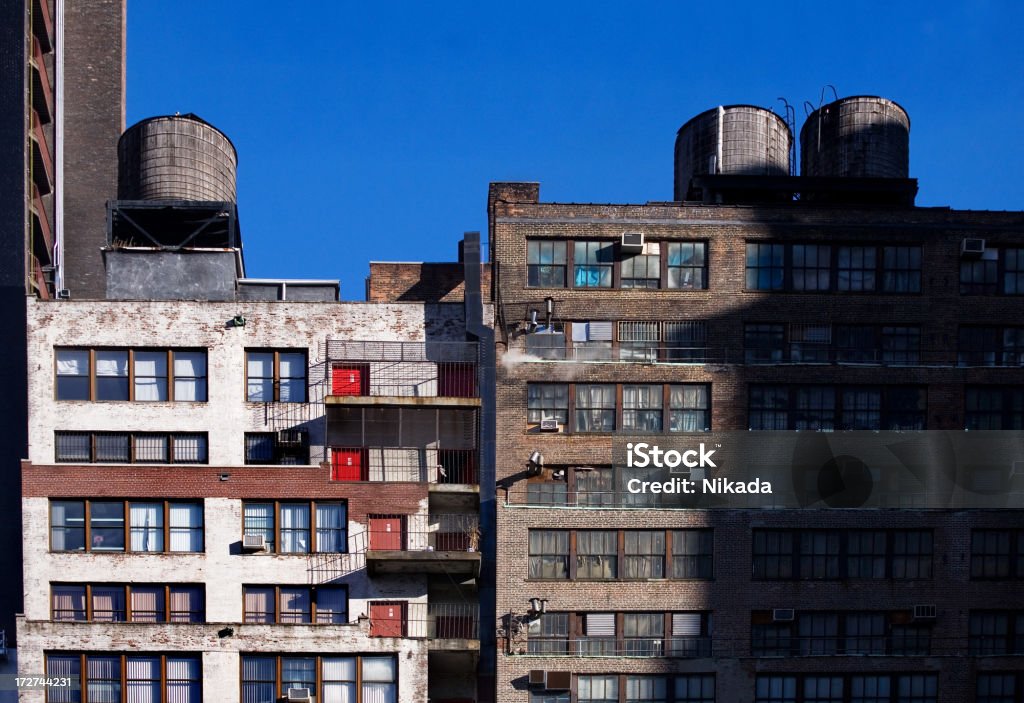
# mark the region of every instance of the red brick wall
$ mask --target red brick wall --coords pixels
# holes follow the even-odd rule
[[[462,263],[410,263],[370,262],[370,275],[367,281],[367,301],[379,303],[398,302],[461,302],[465,298],[464,269]],[[481,286],[485,296],[490,289],[490,264],[482,264],[481,269]]]

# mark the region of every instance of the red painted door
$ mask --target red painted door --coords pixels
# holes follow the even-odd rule
[[[438,388],[439,396],[452,397],[476,397],[476,364],[464,363],[455,363],[441,362],[438,368]]]
[[[365,365],[333,365],[332,370],[332,376],[331,383],[332,395],[341,396],[364,396],[369,395],[369,367]]]
[[[370,602],[370,637],[403,637],[405,632],[406,602]]]
[[[365,480],[364,469],[368,464],[364,459],[366,450],[359,448],[333,448],[331,456],[331,479],[339,481],[356,481]]]
[[[369,550],[401,550],[403,546],[402,517],[369,517]]]

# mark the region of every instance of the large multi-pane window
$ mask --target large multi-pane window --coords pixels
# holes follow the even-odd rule
[[[698,432],[710,430],[710,392],[708,384],[677,384],[669,386],[669,419],[668,430],[674,432]]]
[[[1024,248],[1007,248],[1002,250],[1003,258],[1002,293],[1009,295],[1017,295],[1024,294]]]
[[[1009,529],[974,529],[971,534],[971,577],[975,579],[995,579],[1024,578],[1024,531]]]
[[[959,332],[959,344],[957,361],[959,366],[1021,366],[1024,362],[1024,326],[961,326]]]
[[[137,584],[51,584],[52,619],[56,621],[201,623],[205,620],[204,589],[202,585],[177,584],[169,585]]]
[[[624,361],[655,362],[658,358],[659,349],[662,345],[662,327],[661,323],[654,321],[641,322],[637,321],[620,321],[618,325],[619,359]]]
[[[709,579],[713,577],[713,532],[709,529],[657,530],[578,530],[534,530],[529,532],[530,578],[629,579]]]
[[[750,430],[809,430],[830,431],[835,429],[846,430],[924,430],[926,421],[926,401],[924,388],[911,386],[824,386],[804,385],[782,386],[753,384],[749,388],[748,419]]]
[[[786,245],[782,244],[762,243],[746,243],[746,267],[745,288],[749,290],[783,290],[785,286],[785,263]]]
[[[247,585],[243,587],[244,611],[244,622],[256,623],[342,624],[348,622],[347,611],[347,590],[345,586],[251,586]]]
[[[59,463],[155,463],[204,464],[208,462],[208,442],[207,433],[106,432],[72,431],[57,431],[54,436],[55,460]]]
[[[246,372],[247,392],[246,399],[250,402],[306,402],[307,373],[306,350],[246,350]]]
[[[975,703],[1020,703],[1024,687],[1024,677],[1018,672],[979,672],[976,676],[976,692]]]
[[[308,689],[309,696],[325,703],[398,703],[397,690],[397,661],[394,655],[285,655],[275,656],[242,654],[241,699],[243,703],[272,703],[287,698],[289,689]]]
[[[576,579],[615,579],[618,575],[618,533],[613,530],[581,530],[576,533]]]
[[[791,247],[792,263],[792,289],[798,291],[826,291],[830,289],[831,251],[830,245],[794,244]]]
[[[887,246],[883,248],[882,260],[883,264],[882,281],[882,291],[889,293],[921,293],[922,273],[922,250],[920,246]]]
[[[969,622],[969,653],[973,656],[1008,655],[1017,655],[1024,654],[1024,611],[977,611],[971,610]]]
[[[569,654],[569,614],[549,612],[532,619],[528,626],[528,644],[527,651],[531,654]]]
[[[614,384],[576,384],[575,389],[575,431],[580,432],[611,432],[615,430],[616,408],[616,388]]]
[[[938,703],[938,677],[933,674],[856,674],[832,675],[811,674],[791,675],[758,675],[755,682],[755,703]]]
[[[566,356],[566,338],[563,323],[553,323],[549,325],[541,325],[531,333],[527,335],[525,344],[527,354],[543,359],[554,360],[564,360]]]
[[[681,289],[706,289],[708,285],[707,244],[703,242],[674,242],[666,244],[667,250],[667,287]]]
[[[781,363],[785,358],[785,328],[784,324],[768,323],[749,323],[744,326],[744,362],[750,364],[767,363]]]
[[[569,388],[568,384],[530,383],[527,389],[527,422],[536,424],[545,419],[554,419],[563,425],[568,424]]]
[[[56,400],[205,402],[207,398],[207,350],[179,349],[109,349],[61,348],[55,350],[56,364]]]
[[[613,323],[609,321],[577,321],[571,323],[573,352],[574,358],[581,361],[601,361],[613,359],[612,349]]]
[[[960,293],[965,295],[976,294],[995,294],[999,289],[998,260],[998,250],[989,249],[981,258],[961,258],[960,267]]]
[[[711,579],[713,575],[713,531],[708,529],[671,530],[671,577],[679,579]]]
[[[629,530],[624,532],[624,547],[623,578],[630,579],[658,579],[665,578],[665,562],[666,548],[664,531],[646,530]]]
[[[967,386],[965,393],[965,428],[971,430],[1015,430],[1024,429],[1024,388],[1017,386]]]
[[[878,259],[877,247],[871,246],[839,246],[837,253],[837,266],[836,287],[838,291],[861,292],[872,292],[876,290]]]
[[[81,500],[50,500],[50,547],[52,551],[131,552],[203,552],[203,509],[200,503],[163,501]]]
[[[757,530],[753,532],[753,577],[758,580],[777,580],[800,579],[807,580],[853,578],[927,579],[932,577],[934,544],[931,530]]]
[[[663,404],[663,385],[647,384],[642,385],[624,384],[623,389],[623,429],[640,432],[662,432]]]
[[[562,288],[566,286],[566,242],[562,240],[530,240],[527,244],[527,285],[531,287]]]
[[[644,244],[643,253],[623,258],[621,262],[621,288],[646,288],[655,289],[660,287],[661,275],[661,252],[659,242]]]
[[[570,532],[566,530],[529,530],[529,577],[535,579],[569,579]]]
[[[615,242],[598,240],[578,240],[573,243],[573,257],[574,261],[573,278],[574,287],[591,288],[611,288],[613,281],[613,269],[615,258]]]
[[[70,677],[78,679],[81,688],[55,687],[46,689],[46,703],[157,703],[162,700],[177,703],[202,703],[202,668],[200,655],[182,653],[166,654],[135,653],[131,654],[103,653],[87,654],[63,652],[49,652],[45,655],[46,665],[46,677],[56,679]]]
[[[243,504],[244,521],[243,534],[262,536],[268,552],[287,553],[339,553],[347,551],[347,529],[346,506],[343,502],[272,502],[248,501]]]

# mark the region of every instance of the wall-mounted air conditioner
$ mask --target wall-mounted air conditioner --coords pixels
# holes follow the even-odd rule
[[[639,254],[643,252],[644,242],[644,233],[623,233],[621,236],[620,248],[623,253],[632,254]]]
[[[266,551],[266,541],[264,535],[243,535],[242,544],[242,549],[249,552],[262,551]]]
[[[795,610],[787,608],[788,609],[773,609],[772,614],[772,618],[773,622],[792,622],[795,618]]]
[[[528,681],[529,685],[538,686],[544,686],[546,682],[546,670],[530,670],[528,676]]]
[[[556,418],[542,418],[540,425],[540,430],[543,432],[558,432],[560,427]]]
[[[280,446],[302,446],[306,430],[290,429],[278,431],[277,441]]]
[[[917,621],[926,620],[935,620],[937,615],[937,609],[935,605],[915,605],[913,608],[913,620]]]
[[[979,256],[985,253],[986,247],[986,240],[981,238],[964,238],[961,243],[960,254],[964,257]]]
[[[311,698],[311,693],[309,688],[305,687],[287,688],[287,700],[299,702],[302,701],[308,702]]]

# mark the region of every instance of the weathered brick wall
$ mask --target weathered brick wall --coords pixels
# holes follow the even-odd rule
[[[463,263],[374,262],[370,262],[370,275],[367,280],[366,301],[376,303],[403,302],[463,302],[465,293],[464,268]],[[481,287],[485,297],[490,293],[490,264],[481,264]]]
[[[943,209],[909,209],[581,204],[539,203],[538,184],[492,184],[489,207],[498,321],[497,417],[497,476],[511,481],[513,492],[525,493],[523,473],[530,452],[540,450],[548,466],[609,464],[612,436],[540,433],[526,424],[528,382],[710,383],[712,427],[717,430],[746,430],[749,383],[922,384],[928,391],[927,425],[931,429],[963,428],[963,385],[1023,383],[1020,368],[789,366],[607,364],[522,362],[525,340],[510,330],[549,296],[554,299],[554,320],[706,320],[708,346],[737,358],[743,350],[743,327],[746,322],[921,325],[921,350],[956,348],[959,323],[1020,323],[1020,298],[959,295],[959,246],[964,237],[985,237],[991,246],[1024,245],[1024,216],[1020,213],[960,212]],[[966,637],[970,608],[1016,608],[1019,583],[970,581],[970,529],[985,526],[1020,526],[1020,512],[788,511],[693,511],[525,508],[509,505],[499,488],[496,627],[508,613],[525,614],[530,597],[547,598],[549,611],[711,610],[714,641],[749,652],[751,611],[782,607],[809,610],[904,610],[923,603],[938,605],[935,641]],[[528,579],[528,532],[530,528],[640,529],[709,526],[715,529],[715,577],[713,581],[542,581]],[[847,657],[784,659],[718,658],[710,660],[571,658],[508,655],[500,651],[497,701],[528,701],[526,674],[531,669],[600,673],[717,672],[718,701],[751,702],[755,673],[777,671],[939,671],[941,703],[972,700],[975,669],[1020,669],[1019,662],[1006,659]],[[934,578],[914,581],[753,582],[751,578],[751,529],[760,528],[933,528],[935,537]],[[642,231],[650,241],[707,241],[709,284],[708,290],[526,288],[526,239],[618,239],[624,231]],[[773,293],[744,290],[746,241],[896,244],[920,244],[923,248],[923,292],[914,295]]]

